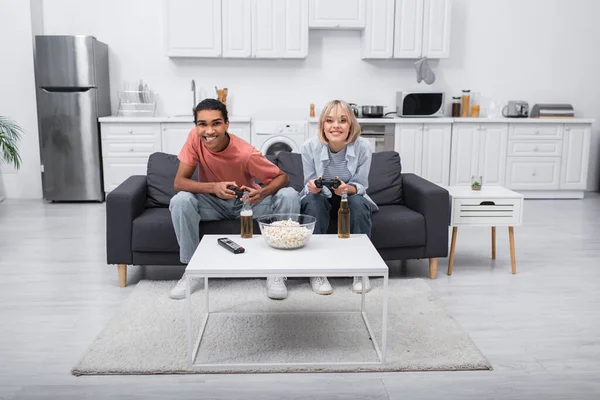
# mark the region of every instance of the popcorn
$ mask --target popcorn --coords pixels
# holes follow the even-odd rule
[[[270,224],[263,225],[262,232],[268,244],[275,248],[284,249],[292,249],[301,247],[306,244],[312,233],[312,231],[306,227],[301,225],[297,222],[290,219],[286,220],[276,221]]]

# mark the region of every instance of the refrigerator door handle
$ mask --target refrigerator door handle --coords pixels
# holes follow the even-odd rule
[[[81,93],[86,92],[94,88],[92,87],[40,87],[44,92],[49,93]]]

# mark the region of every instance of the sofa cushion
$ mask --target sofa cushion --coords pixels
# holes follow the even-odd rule
[[[422,214],[414,211],[403,205],[384,205],[379,207],[379,211],[373,214],[372,219],[373,225],[371,237],[372,242],[376,248],[389,248],[419,246],[425,245],[426,241],[426,237],[425,220]]]
[[[373,153],[371,166],[369,174],[369,186],[366,192],[378,206],[397,204],[404,204],[403,199],[402,182],[400,157],[398,153],[394,151],[381,152]]]
[[[147,167],[147,207],[168,207],[170,200],[175,194],[174,185],[174,181],[179,165],[179,161],[176,155],[159,152],[156,152],[150,155]],[[195,181],[198,179],[197,167],[192,177]]]
[[[301,154],[297,153],[287,152],[279,152],[277,156],[277,164],[282,171],[288,174],[290,181],[288,186],[293,188],[299,192],[303,189],[304,185],[304,178],[303,171],[302,158]]]
[[[132,250],[140,252],[179,252],[179,247],[172,223],[170,212],[168,208],[148,208],[139,216],[133,221],[132,238]],[[239,237],[240,229],[240,224],[239,220],[224,220],[222,221],[205,221],[200,223],[200,230],[201,236],[205,234],[221,234],[226,235],[234,240]],[[258,224],[254,220],[254,234],[260,234]]]

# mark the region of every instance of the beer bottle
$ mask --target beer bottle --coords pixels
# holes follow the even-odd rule
[[[243,201],[242,209],[240,215],[241,238],[253,238],[253,215],[252,206],[249,200],[249,192],[245,191],[242,197],[242,203]]]
[[[340,208],[338,210],[338,238],[350,238],[350,210],[348,204],[348,196],[346,191],[342,192]]]

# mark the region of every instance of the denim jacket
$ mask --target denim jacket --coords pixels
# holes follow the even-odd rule
[[[360,137],[353,143],[347,145],[346,157],[347,165],[351,175],[350,181],[346,183],[356,186],[357,190],[356,195],[361,195],[371,202],[375,211],[379,209],[373,201],[366,193],[368,186],[368,177],[370,169],[373,149],[368,141]],[[304,187],[300,193],[301,199],[310,194],[307,187],[309,181],[322,176],[329,162],[328,145],[321,143],[318,137],[313,137],[305,141],[301,149],[304,177]],[[333,195],[330,189],[324,186],[321,190],[322,194],[329,198]]]

